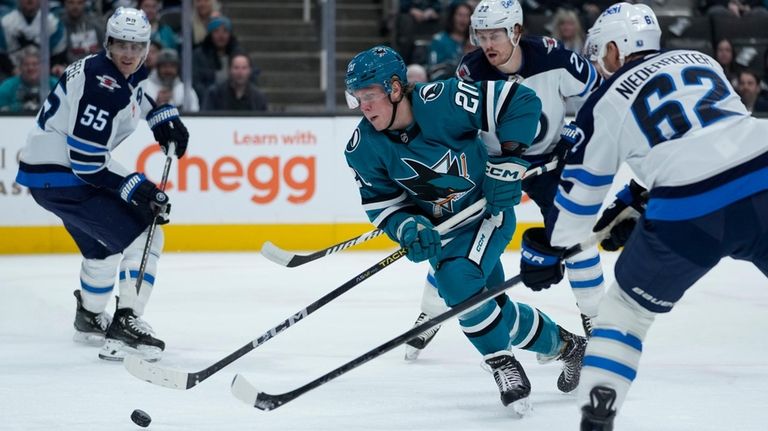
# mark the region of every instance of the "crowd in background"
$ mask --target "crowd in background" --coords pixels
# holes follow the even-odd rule
[[[409,70],[424,70],[423,80],[443,79],[454,76],[456,67],[464,54],[478,48],[472,45],[469,36],[470,16],[478,1],[440,0],[400,0],[398,9],[392,12],[396,17],[388,30],[395,32],[395,46],[410,66]],[[567,48],[582,53],[587,31],[602,11],[616,1],[571,0],[557,1],[520,0],[524,13],[524,23],[527,34],[537,36],[550,36],[558,40]],[[753,47],[745,47],[738,53],[727,38],[713,44],[711,51],[715,59],[722,65],[736,90],[748,108],[753,112],[768,112],[768,49],[764,46],[760,47],[764,54],[759,58],[755,58],[758,50]],[[691,15],[729,15],[734,17],[749,16],[763,17],[768,27],[768,0],[701,0],[698,8],[690,11]],[[647,2],[654,9],[663,8],[666,0],[655,0]],[[529,25],[533,21],[541,25]]]
[[[142,8],[152,25],[151,42],[146,62],[151,74],[146,84],[147,93],[159,102],[185,106],[188,112],[207,111],[264,111],[269,108],[266,98],[256,85],[259,72],[250,55],[240,47],[230,19],[222,14],[219,0],[193,0],[192,38],[193,42],[191,90],[186,90],[180,76],[181,64],[181,0],[51,0],[47,20],[49,33],[51,86],[55,85],[67,65],[103,49],[105,21],[118,6]],[[421,66],[424,71],[415,70],[417,79],[432,80],[452,77],[463,54],[475,49],[469,41],[470,16],[478,0],[400,0],[390,3],[394,6],[384,30],[391,33],[394,46],[413,67]],[[0,0],[0,112],[36,112],[40,105],[40,0]],[[527,34],[555,37],[567,48],[578,52],[582,52],[587,30],[599,15],[613,0],[520,0],[524,11]],[[735,48],[729,39],[714,41],[709,51],[725,70],[733,85],[753,112],[768,112],[768,49],[764,46]],[[700,0],[691,14],[701,16],[763,17],[768,27],[768,0]],[[664,8],[669,0],[647,0],[654,9]],[[670,27],[664,32],[680,30]]]
[[[145,64],[151,73],[145,84],[146,92],[160,104],[169,103],[182,107],[188,105],[187,112],[208,111],[265,111],[268,107],[266,98],[256,86],[258,71],[249,54],[241,50],[233,29],[231,20],[220,12],[220,4],[215,0],[193,0],[193,74],[192,90],[186,91],[180,76],[181,64],[181,0],[63,0],[49,2],[50,11],[46,19],[49,38],[50,60],[50,88],[56,85],[66,66],[88,55],[95,54],[103,49],[106,19],[120,6],[143,9],[152,27],[151,41]],[[41,0],[0,0],[0,112],[36,112],[40,106],[40,40]]]

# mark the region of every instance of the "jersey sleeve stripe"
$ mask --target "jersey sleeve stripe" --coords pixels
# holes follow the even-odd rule
[[[67,144],[72,147],[83,152],[90,153],[106,153],[109,151],[106,147],[90,144],[76,139],[70,136],[67,136]]]
[[[104,166],[101,163],[97,164],[86,164],[76,163],[72,162],[71,165],[73,172],[78,173],[84,173],[86,174],[95,172],[99,170]]]
[[[576,203],[569,199],[563,194],[562,189],[559,189],[555,197],[555,203],[563,210],[575,215],[584,216],[593,216],[597,214],[601,208],[601,204],[591,205],[584,205]]]
[[[516,93],[517,92],[518,84],[513,82],[505,82],[503,86],[497,105],[497,109],[495,115],[496,122],[498,123],[505,113]]]
[[[94,155],[84,154],[74,150],[69,150],[69,156],[70,160],[76,162],[89,163],[93,163],[106,164],[106,155],[104,154]]]
[[[372,224],[373,224],[378,228],[380,228],[384,221],[390,216],[396,212],[408,207],[413,206],[411,203],[404,203],[400,204],[394,205],[382,211],[372,220]]]
[[[569,178],[577,181],[587,186],[594,187],[604,187],[612,184],[614,177],[613,175],[595,175],[583,169],[575,168],[577,169],[564,169],[562,173],[562,178],[564,179]]]
[[[399,203],[406,200],[407,196],[406,192],[404,191],[397,196],[397,197],[389,199],[372,202],[363,202],[363,209],[366,211],[372,211],[384,209],[388,207]]]
[[[485,105],[483,115],[483,130],[487,131],[491,134],[495,134],[496,130],[496,122],[493,117],[494,111],[495,81],[484,81],[482,84],[482,88],[485,99]]]

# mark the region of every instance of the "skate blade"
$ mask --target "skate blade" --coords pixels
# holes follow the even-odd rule
[[[129,346],[122,341],[114,340],[107,340],[99,353],[98,357],[103,360],[122,362],[125,357],[130,354],[138,357],[148,362],[155,362],[159,360],[163,351],[156,347],[150,346],[139,346],[136,348]]]
[[[516,401],[508,405],[507,407],[512,409],[518,417],[524,417],[533,413],[533,409],[528,397],[521,399]]]
[[[413,361],[417,359],[421,352],[421,350],[409,345],[406,345],[404,359],[407,361]]]
[[[84,332],[76,331],[73,337],[73,341],[77,343],[86,345],[90,346],[99,347],[103,346],[105,342],[105,338],[103,334],[95,333],[88,333]]]
[[[536,356],[537,362],[542,365],[544,365],[552,362],[556,359],[558,355],[550,355],[552,356],[542,354],[537,352]]]

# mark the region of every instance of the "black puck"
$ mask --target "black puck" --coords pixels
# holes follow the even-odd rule
[[[131,413],[131,418],[133,422],[141,427],[148,427],[151,422],[151,417],[147,413],[140,409],[136,409]]]

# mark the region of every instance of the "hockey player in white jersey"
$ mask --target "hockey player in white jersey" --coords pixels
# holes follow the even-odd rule
[[[660,51],[661,32],[655,14],[648,6],[618,3],[605,10],[588,33],[601,74],[607,79],[579,111],[573,131],[579,138],[568,155],[547,231],[532,229],[525,232],[524,241],[542,261],[548,261],[552,284],[559,281],[562,250],[588,239],[592,233],[601,205],[621,164],[626,161],[649,191],[647,206],[638,220],[615,266],[616,280],[601,303],[583,363],[578,401],[582,411],[581,430],[610,430],[637,372],[645,336],[657,314],[669,312],[688,288],[726,256],[752,262],[763,274],[768,275],[768,121],[752,118],[716,61],[703,53],[686,50]],[[598,223],[608,232],[633,211],[605,211]],[[615,205],[629,208],[641,198],[638,187],[620,193]]]
[[[158,107],[144,94],[140,84],[148,75],[143,64],[148,51],[151,26],[143,11],[119,7],[107,22],[105,50],[71,64],[48,96],[37,117],[37,121],[21,153],[17,182],[28,187],[37,204],[58,216],[76,243],[83,257],[80,274],[81,289],[76,291],[75,340],[103,346],[98,357],[107,360],[122,360],[126,353],[138,354],[149,360],[158,360],[165,346],[141,317],[154,285],[158,261],[163,245],[163,234],[159,226],[152,240],[141,287],[137,293],[136,282],[149,227],[157,217],[158,224],[167,223],[170,206],[167,195],[141,173],[131,172],[111,158],[111,152],[134,131],[142,118],[146,118],[158,142],[166,153],[175,145],[175,155],[180,158],[186,150],[188,135],[175,107],[168,105]],[[119,297],[114,319],[106,312],[119,268]]]
[[[522,157],[535,168],[550,161],[567,149],[568,141],[561,142],[560,132],[565,122],[566,105],[578,109],[592,91],[600,85],[600,76],[589,62],[578,53],[565,49],[560,42],[550,37],[523,35],[523,13],[520,3],[515,0],[482,0],[471,15],[470,41],[480,48],[465,55],[455,72],[462,81],[473,82],[491,80],[515,80],[534,90],[542,102],[542,112],[536,137]],[[567,260],[569,280],[581,314],[585,333],[589,333],[590,319],[596,315],[598,305],[604,291],[603,275],[597,247],[593,247]],[[560,173],[558,169],[523,181],[523,189],[540,209],[542,214],[546,214],[552,206]],[[444,311],[444,303],[436,292],[434,277],[430,272],[426,281],[417,324]],[[414,359],[433,338],[439,327],[435,327],[406,344],[406,359]],[[499,144],[493,133],[481,133],[487,146],[497,153]],[[524,281],[532,290],[542,290],[532,270]]]

